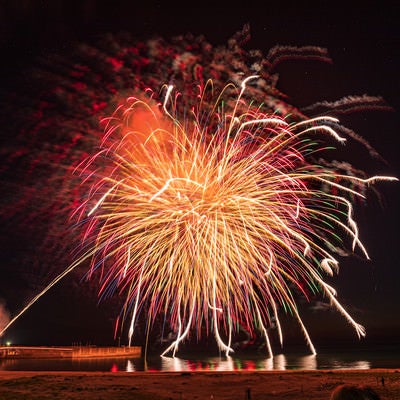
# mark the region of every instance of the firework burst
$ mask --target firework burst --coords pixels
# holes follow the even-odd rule
[[[362,187],[376,180],[389,180],[393,178],[376,176],[368,179],[340,174],[330,168],[308,162],[307,157],[323,150],[312,136],[326,135],[341,143],[345,141],[331,126],[339,121],[331,117],[319,117],[292,124],[277,115],[263,113],[262,107],[243,101],[242,96],[248,84],[259,77],[252,76],[243,80],[240,90],[229,85],[212,101],[213,94],[212,81],[199,89],[198,104],[182,115],[178,104],[184,94],[174,93],[172,85],[166,88],[165,101],[158,106],[151,99],[129,98],[108,121],[101,149],[83,168],[86,182],[94,177],[94,183],[83,206],[89,219],[85,241],[92,243],[82,259],[93,258],[91,272],[101,268],[101,295],[115,290],[126,295],[124,312],[130,315],[129,341],[131,340],[139,313],[145,310],[150,321],[163,314],[177,335],[176,340],[162,353],[175,352],[180,342],[193,331],[200,333],[203,327],[214,334],[219,347],[229,355],[232,335],[240,327],[246,330],[263,332],[270,356],[272,352],[267,330],[275,320],[282,340],[278,311],[283,307],[296,316],[312,353],[316,351],[298,312],[292,287],[298,288],[306,298],[309,292],[322,292],[353,326],[359,336],[365,335],[364,328],[355,322],[335,298],[335,290],[322,280],[324,274],[333,275],[338,263],[325,241],[336,247],[340,241],[338,231],[351,238],[353,250],[357,247],[368,257],[366,250],[360,241],[348,196],[362,196]],[[232,92],[238,90],[236,99],[232,102]]]
[[[77,63],[69,76],[80,79],[52,91],[57,100],[39,102],[41,113],[49,116],[45,122],[36,123],[34,133],[53,134],[55,128],[62,127],[60,134],[68,145],[51,151],[64,161],[50,164],[56,172],[43,179],[38,191],[42,200],[44,187],[56,194],[40,209],[62,209],[53,218],[59,230],[58,216],[72,214],[82,232],[82,253],[3,328],[2,332],[63,277],[90,260],[88,278],[99,277],[101,299],[116,294],[125,300],[115,330],[129,323],[129,345],[140,315],[146,314],[149,328],[161,315],[176,334],[176,338],[162,353],[175,355],[180,343],[191,335],[214,335],[218,345],[227,355],[233,350],[231,337],[241,329],[263,333],[269,355],[273,354],[268,331],[275,325],[282,344],[283,336],[279,315],[282,308],[296,318],[312,353],[316,351],[298,310],[298,296],[308,298],[320,292],[353,326],[358,336],[364,336],[365,329],[354,320],[336,298],[336,291],[323,278],[338,271],[337,253],[346,252],[348,245],[368,258],[353,217],[353,199],[366,197],[368,186],[376,181],[396,179],[383,176],[369,177],[345,163],[327,161],[324,155],[333,144],[342,146],[348,137],[365,144],[372,155],[378,156],[360,136],[341,126],[336,118],[320,115],[312,119],[284,101],[284,96],[275,88],[276,78],[270,71],[290,53],[295,57],[329,58],[324,50],[316,47],[295,48],[277,47],[264,60],[258,52],[247,54],[240,48],[240,35],[246,36],[246,30],[231,40],[229,49],[213,49],[201,39],[187,39],[190,44],[169,47],[161,41],[151,41],[131,47],[108,41],[111,57],[84,46],[79,56],[104,61],[104,71],[112,68],[113,85],[105,85],[91,93],[93,71]],[[100,137],[96,118],[85,118],[107,109],[107,103],[123,96],[134,68],[144,80],[133,80],[132,91],[111,116],[103,119],[105,134]],[[359,107],[362,101],[377,107],[388,107],[378,98],[353,96],[334,103],[319,103],[314,106],[332,109]],[[156,92],[160,78],[175,82]],[[61,117],[55,110],[69,106]],[[207,68],[201,65],[202,58],[208,58]]]

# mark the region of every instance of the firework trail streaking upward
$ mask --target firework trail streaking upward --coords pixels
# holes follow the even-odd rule
[[[396,179],[383,176],[368,176],[344,163],[328,161],[325,155],[333,144],[341,147],[348,138],[362,142],[376,156],[366,142],[331,116],[309,117],[286,102],[275,86],[276,77],[270,72],[289,53],[297,57],[328,58],[324,50],[317,48],[276,48],[264,60],[258,52],[247,53],[239,47],[246,29],[231,40],[228,48],[214,49],[201,38],[181,38],[172,45],[153,40],[130,47],[108,39],[110,55],[90,48],[83,48],[88,66],[76,62],[70,75],[80,79],[53,91],[57,99],[38,104],[48,118],[34,126],[39,135],[52,135],[56,127],[61,127],[60,136],[68,145],[52,151],[64,160],[52,166],[55,172],[41,182],[40,188],[57,193],[44,204],[63,211],[52,215],[55,226],[60,229],[59,219],[70,214],[82,233],[81,254],[22,310],[5,329],[66,274],[90,262],[87,278],[99,278],[101,299],[117,293],[125,301],[115,329],[121,329],[128,321],[130,345],[140,315],[145,314],[150,327],[161,314],[177,337],[163,352],[175,354],[181,342],[192,335],[214,335],[219,347],[228,355],[232,350],[232,338],[239,329],[264,334],[269,355],[273,353],[268,332],[275,325],[282,343],[283,337],[279,316],[282,309],[296,317],[312,354],[315,349],[298,310],[298,296],[309,299],[311,294],[322,293],[347,320],[361,337],[365,329],[354,320],[336,298],[335,290],[323,280],[338,270],[337,253],[347,251],[349,241],[352,251],[360,251],[368,258],[353,217],[353,199],[366,198],[368,187],[376,181]],[[378,107],[386,107],[379,98],[351,97],[325,105],[329,109],[359,107],[361,99]],[[91,92],[95,60],[103,60],[105,70],[111,69],[114,78]],[[106,128],[101,136],[97,119],[86,116],[105,115],[115,101],[120,102],[111,116],[101,119]],[[59,115],[60,103],[68,106]],[[78,106],[70,102],[80,98]]]

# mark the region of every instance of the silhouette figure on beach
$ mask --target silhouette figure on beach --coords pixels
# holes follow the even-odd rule
[[[380,400],[380,396],[370,387],[363,387],[352,385],[340,385],[334,389],[331,395],[330,400]]]

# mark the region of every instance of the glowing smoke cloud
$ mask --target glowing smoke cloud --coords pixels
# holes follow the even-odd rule
[[[2,334],[4,331],[4,327],[5,327],[9,324],[10,320],[10,316],[9,312],[6,307],[4,302],[0,300],[0,329],[1,331],[0,336],[2,336]]]
[[[337,301],[335,290],[322,279],[338,271],[337,255],[358,250],[368,258],[353,217],[353,199],[366,199],[369,186],[377,181],[395,179],[382,176],[369,177],[344,162],[329,161],[326,154],[331,146],[343,146],[347,138],[363,143],[374,157],[378,154],[358,135],[343,126],[333,116],[310,117],[286,102],[285,96],[276,89],[277,77],[271,72],[286,57],[329,59],[325,50],[315,47],[275,47],[265,59],[259,51],[246,52],[241,48],[248,32],[246,28],[230,40],[227,47],[212,48],[203,38],[179,37],[168,43],[160,39],[131,44],[127,38],[107,38],[97,47],[82,46],[70,59],[79,59],[68,72],[67,84],[54,87],[51,97],[39,103],[40,113],[49,117],[34,125],[34,132],[54,143],[54,148],[45,148],[58,162],[50,165],[54,172],[40,182],[40,190],[52,190],[52,195],[40,209],[63,209],[54,216],[52,225],[60,229],[57,218],[68,209],[82,227],[82,253],[17,315],[4,330],[50,288],[67,274],[90,261],[89,278],[100,277],[100,298],[117,294],[127,299],[115,329],[120,329],[128,318],[130,343],[140,314],[146,313],[149,326],[161,315],[176,333],[176,338],[163,354],[176,352],[180,343],[191,335],[214,335],[219,347],[228,355],[232,350],[232,336],[241,329],[264,334],[269,355],[273,354],[268,331],[274,324],[283,342],[279,315],[282,309],[291,313],[298,322],[312,353],[315,349],[297,308],[297,296],[308,299],[318,292],[326,297],[354,328],[359,337],[366,332]],[[357,108],[363,102],[375,108],[387,108],[380,98],[350,97],[331,103],[319,102],[314,109],[324,107],[330,111]],[[116,111],[104,119],[105,133],[101,137],[96,115],[104,115],[114,100],[119,102]],[[66,67],[63,58],[59,73],[63,74]],[[52,73],[40,76],[53,82]],[[56,133],[63,146],[51,136]],[[110,73],[113,79],[100,79]]]

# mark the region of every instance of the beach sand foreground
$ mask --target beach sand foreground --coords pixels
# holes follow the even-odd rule
[[[335,387],[344,383],[370,386],[385,400],[400,400],[400,370],[384,369],[371,370],[287,371],[261,371],[219,372],[215,371],[199,372],[136,372],[132,373],[122,372],[48,372],[0,371],[0,400],[38,400],[51,399],[118,400],[122,399],[149,400],[252,400],[282,399],[289,400],[328,400]]]

